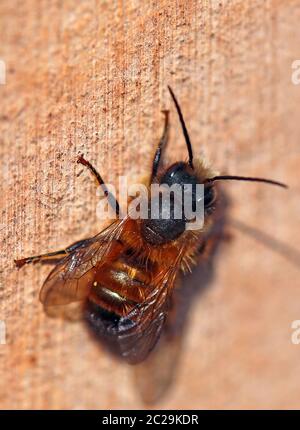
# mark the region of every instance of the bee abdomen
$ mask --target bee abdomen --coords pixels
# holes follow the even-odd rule
[[[94,283],[89,297],[93,302],[107,311],[112,312],[119,316],[124,316],[128,314],[132,308],[138,304],[143,302],[151,291],[152,287],[151,288],[152,271],[148,269],[137,259],[124,253],[119,259],[112,262],[111,264],[101,268],[96,274]]]
[[[104,342],[105,346],[109,348],[110,351],[118,356],[122,356],[122,350],[119,341],[119,337],[120,333],[124,330],[129,329],[134,326],[134,322],[130,318],[126,318],[122,317],[115,312],[114,311],[110,311],[97,304],[92,300],[88,299],[86,304],[85,313],[85,318],[93,334],[102,341]]]
[[[153,289],[152,282],[154,274],[155,265],[148,260],[146,261],[137,257],[128,249],[124,247],[124,252],[114,261],[102,267],[96,274],[93,286],[89,295],[86,305],[86,319],[94,334],[104,340],[108,347],[119,355],[119,335],[128,329],[135,326],[136,322],[131,311],[138,305],[144,302]]]

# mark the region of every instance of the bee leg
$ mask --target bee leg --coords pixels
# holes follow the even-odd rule
[[[159,164],[161,157],[163,149],[166,145],[168,140],[169,120],[169,112],[170,111],[167,110],[163,111],[165,118],[164,129],[163,134],[160,140],[154,156],[152,168],[152,172],[150,180],[150,184],[151,184],[157,175]]]
[[[109,192],[101,176],[98,172],[92,165],[89,161],[85,160],[85,159],[81,154],[76,162],[87,167],[91,172],[96,179],[98,183],[103,191],[113,209],[118,217],[120,210],[118,201],[116,199],[111,192]]]
[[[56,261],[55,260],[61,259],[67,255],[68,255],[74,251],[78,248],[80,248],[88,239],[87,240],[83,240],[76,242],[65,249],[53,252],[38,255],[26,258],[15,260],[14,261],[17,268],[21,268],[22,267],[26,264],[41,262],[49,262],[49,264],[52,260]]]

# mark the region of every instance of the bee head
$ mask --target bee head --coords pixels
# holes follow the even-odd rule
[[[203,199],[203,194],[198,197],[196,184],[202,183],[194,169],[190,167],[188,163],[182,162],[177,162],[167,169],[162,175],[159,180],[159,186],[168,186],[170,191],[174,185],[180,194],[178,200],[178,194],[169,192],[169,199],[165,201],[161,198],[156,206],[151,205],[148,210],[148,219],[143,221],[141,234],[147,242],[153,245],[161,245],[176,239],[185,231],[187,222],[190,222],[185,218],[186,210],[185,205],[187,201],[184,194],[189,186],[188,191],[191,198],[188,204],[191,204],[191,208],[187,208],[187,210],[191,209],[195,212],[197,209],[197,199]],[[215,200],[215,193],[213,184],[204,185],[204,209],[206,214],[210,213],[207,209],[212,207],[212,205]]]
[[[198,199],[204,199],[204,215],[209,215],[212,211],[216,197],[215,186],[215,181],[231,180],[263,182],[287,188],[286,185],[280,182],[263,178],[249,177],[245,177],[233,175],[224,175],[214,176],[203,166],[194,166],[193,152],[191,143],[181,110],[178,102],[171,88],[168,88],[175,105],[181,125],[186,144],[188,155],[188,162],[178,162],[172,165],[167,169],[157,179],[160,186],[164,184],[170,187],[176,185],[180,192],[182,198],[177,200],[171,192],[168,207],[159,202],[156,208],[155,216],[153,216],[152,209],[152,203],[148,210],[148,219],[144,220],[141,227],[141,234],[145,241],[153,245],[162,245],[178,238],[186,229],[187,220],[185,217],[186,210],[191,209],[185,207],[185,200],[183,195],[186,191],[186,185],[190,185],[189,190],[191,194],[189,201],[192,207],[193,212],[197,211],[197,207]],[[204,197],[201,192],[198,197],[197,188],[197,184],[204,184]],[[157,155],[159,160],[161,148],[160,146]],[[167,209],[169,217],[164,217]],[[154,172],[157,173],[157,165]],[[178,218],[178,208],[180,216]]]
[[[192,190],[192,206],[193,210],[196,210],[196,201],[197,197],[196,192],[196,184],[204,184],[204,208],[207,209],[214,203],[216,196],[215,188],[213,183],[208,183],[206,178],[200,178],[195,169],[191,167],[188,163],[182,162],[177,162],[170,167],[166,171],[162,176],[159,181],[160,184],[165,184],[170,187],[175,184],[180,186],[184,190],[184,185],[190,185]]]

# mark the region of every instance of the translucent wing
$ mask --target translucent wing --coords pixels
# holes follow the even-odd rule
[[[44,283],[40,293],[40,301],[43,303],[45,311],[49,316],[61,316],[70,319],[78,319],[81,309],[81,302],[87,297],[89,290],[93,283],[96,270],[105,262],[105,258],[110,249],[112,244],[118,237],[122,231],[126,219],[113,222],[110,226],[94,237],[82,242],[81,246],[60,261],[50,273]]]
[[[169,309],[171,296],[178,273],[180,265],[183,248],[179,253],[177,258],[173,265],[160,273],[158,278],[153,280],[155,287],[152,293],[148,296],[144,302],[134,307],[132,311],[125,317],[120,319],[118,329],[118,341],[121,355],[131,364],[139,363],[144,360],[155,346],[160,336],[162,328],[166,319]]]
[[[153,406],[156,403],[164,396],[172,384],[176,375],[178,364],[182,350],[182,311],[181,294],[186,295],[185,289],[180,288],[181,284],[180,280],[181,276],[178,276],[173,291],[171,302],[171,306],[158,343],[147,359],[134,367],[133,372],[136,388],[145,404]]]

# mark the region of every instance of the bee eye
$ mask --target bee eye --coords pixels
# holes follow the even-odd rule
[[[214,202],[216,197],[216,194],[214,189],[213,186],[208,186],[210,187],[205,187],[204,192],[204,204],[205,208],[207,208],[211,206]]]

